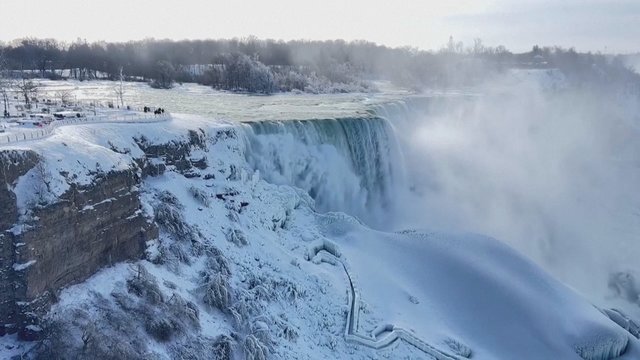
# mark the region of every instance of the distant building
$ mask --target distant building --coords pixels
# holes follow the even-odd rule
[[[533,57],[533,61],[532,62],[534,66],[546,66],[548,63],[544,56],[540,54],[538,54]]]

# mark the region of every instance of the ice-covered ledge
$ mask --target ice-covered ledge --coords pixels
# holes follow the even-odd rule
[[[67,119],[61,120],[57,120],[42,128],[38,129],[20,129],[0,136],[0,146],[4,144],[13,144],[18,142],[36,140],[50,136],[56,129],[63,126],[89,124],[108,123],[153,123],[167,121],[171,119],[171,115],[167,113],[157,115],[140,113],[129,114],[109,115],[92,115],[84,117]]]

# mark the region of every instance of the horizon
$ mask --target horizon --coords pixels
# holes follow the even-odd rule
[[[148,37],[144,38],[112,41],[104,40],[91,40],[79,37],[73,40],[67,40],[49,37],[44,37],[28,36],[16,38],[6,41],[0,39],[0,46],[10,46],[19,45],[21,41],[33,39],[36,40],[52,40],[56,42],[64,48],[78,42],[90,44],[121,44],[147,42],[172,42],[174,43],[186,41],[224,41],[237,40],[241,42],[253,39],[260,41],[271,41],[288,43],[295,42],[332,42],[343,41],[348,44],[355,44],[359,42],[363,42],[390,49],[407,49],[435,53],[442,50],[446,50],[447,42],[443,42],[439,47],[426,49],[408,45],[400,46],[388,45],[365,39],[353,39],[349,40],[340,38],[322,39],[308,39],[304,38],[284,39],[279,39],[259,37],[251,34],[247,36],[238,36],[223,38],[184,38],[180,39]],[[640,55],[640,51],[618,52],[609,51],[605,52],[598,50],[585,50],[579,49],[574,46],[565,46],[554,44],[545,44],[537,43],[531,45],[529,48],[515,49],[504,47],[508,52],[515,54],[521,54],[530,53],[534,47],[538,47],[542,49],[552,49],[573,50],[579,53],[589,53],[614,56],[618,55],[627,56]],[[469,42],[464,42],[458,39],[452,37],[455,43],[462,42],[464,46],[463,51],[471,51],[473,47],[473,41]],[[496,48],[503,45],[486,44],[482,38],[476,38],[472,40],[480,40],[482,45],[486,48]]]
[[[282,0],[269,2],[248,0],[231,4],[217,1],[189,0],[178,3],[167,1],[158,2],[148,1],[102,0],[86,3],[79,0],[67,0],[41,4],[34,0],[5,0],[3,6],[7,14],[29,14],[28,18],[12,15],[0,23],[0,41],[7,43],[22,38],[49,38],[68,43],[81,39],[90,42],[124,42],[150,39],[175,41],[244,38],[254,36],[260,39],[326,41],[324,40],[366,41],[393,48],[409,47],[427,51],[437,51],[446,44],[450,36],[468,46],[478,37],[487,46],[495,47],[501,45],[514,52],[528,51],[535,45],[552,47],[573,48],[580,52],[597,52],[611,54],[628,54],[640,52],[636,39],[640,37],[640,27],[634,25],[640,22],[640,4],[627,0],[606,1],[602,0],[569,0],[558,2],[547,0],[529,0],[517,2],[510,0],[494,0],[480,4],[473,1],[463,0],[442,4],[432,1],[409,0],[401,8],[382,1],[367,2],[359,0],[344,4],[336,0],[325,1],[322,5],[309,1]],[[94,13],[103,15],[95,18]]]

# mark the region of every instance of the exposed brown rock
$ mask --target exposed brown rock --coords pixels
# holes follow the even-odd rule
[[[18,179],[39,163],[39,157],[34,151],[0,151],[0,335],[17,332],[23,340],[36,340],[39,335],[38,326],[39,319],[57,299],[57,295],[62,288],[85,280],[101,268],[118,262],[140,258],[145,251],[145,242],[158,236],[157,225],[145,217],[141,209],[139,189],[143,177],[161,175],[169,168],[188,176],[201,176],[200,171],[209,167],[204,157],[192,158],[191,151],[196,148],[206,151],[206,136],[203,130],[188,131],[188,138],[184,141],[174,141],[164,144],[151,144],[143,137],[135,140],[146,156],[136,159],[130,170],[96,174],[93,183],[87,186],[74,185],[53,204],[34,205],[29,217],[20,219],[13,189]],[[8,231],[21,221],[22,231]],[[112,146],[112,151],[120,151]]]
[[[38,317],[45,313],[55,299],[56,293],[62,288],[85,280],[101,268],[122,261],[139,258],[144,252],[146,241],[157,237],[157,227],[142,214],[138,187],[141,180],[137,174],[137,168],[97,175],[92,185],[81,187],[74,185],[54,204],[34,208],[26,229],[17,235],[7,231],[18,219],[15,195],[11,191],[11,186],[21,174],[25,173],[38,162],[36,155],[22,159],[19,165],[7,161],[5,156],[0,163],[4,169],[11,168],[6,177],[11,183],[0,191],[0,198],[3,214],[0,224],[2,232],[0,246],[0,320],[3,331],[10,332],[18,331],[20,336],[25,339],[37,338],[37,327],[28,326],[38,324]]]

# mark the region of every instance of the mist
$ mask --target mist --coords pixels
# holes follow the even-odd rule
[[[396,122],[397,132],[403,146],[409,192],[401,196],[397,228],[420,227],[449,231],[466,231],[487,234],[506,242],[594,301],[602,302],[614,295],[608,285],[612,273],[622,271],[627,274],[640,273],[638,258],[640,251],[640,195],[636,189],[640,179],[640,147],[637,141],[640,110],[637,95],[605,88],[568,86],[562,74],[552,71],[534,72],[525,77],[504,76],[477,89],[475,93],[460,100],[434,98],[425,110],[413,112],[405,122]]]

